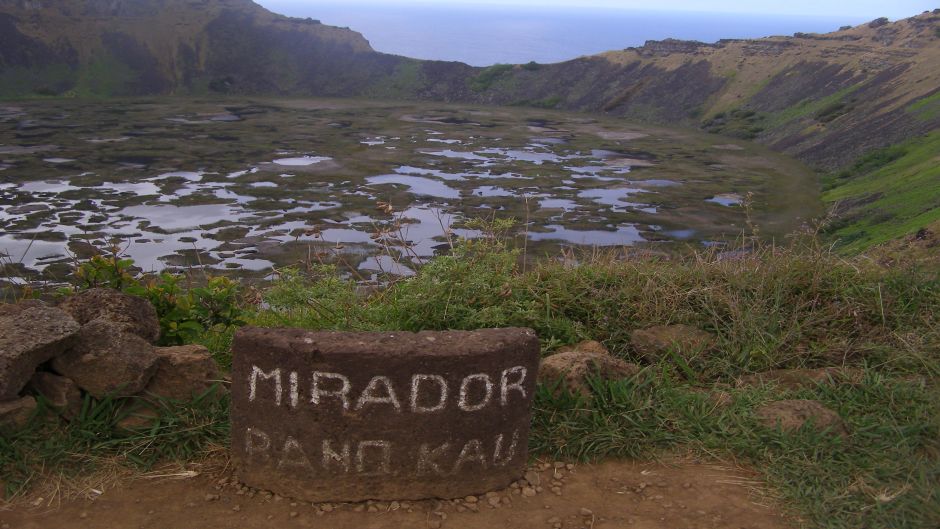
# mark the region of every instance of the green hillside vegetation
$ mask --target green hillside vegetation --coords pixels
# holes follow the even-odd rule
[[[835,205],[839,215],[828,231],[836,239],[841,250],[846,253],[856,253],[914,232],[940,220],[940,130],[926,136],[898,145],[874,151],[862,158],[851,167],[827,178],[824,200]]]

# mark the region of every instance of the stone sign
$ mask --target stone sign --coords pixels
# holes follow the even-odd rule
[[[311,332],[298,329],[244,328],[237,333],[233,347],[232,394],[232,448],[240,479],[250,486],[313,502],[333,501],[390,500],[463,497],[505,487],[523,475],[527,461],[527,444],[539,357],[539,342],[534,332],[527,329],[495,329],[475,331],[368,333]]]

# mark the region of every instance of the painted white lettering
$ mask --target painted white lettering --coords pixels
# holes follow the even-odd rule
[[[448,386],[446,381],[442,376],[436,375],[417,374],[412,376],[411,385],[410,403],[411,411],[415,413],[432,413],[440,411],[445,408],[448,395]],[[431,382],[436,384],[438,388],[437,402],[432,405],[424,404],[419,404],[419,399],[420,391],[423,382]]]
[[[356,468],[358,473],[366,475],[382,475],[391,473],[391,444],[387,441],[363,441],[358,444],[356,455]],[[377,467],[367,471],[367,452],[367,451],[381,450],[381,452]]]
[[[510,444],[504,456],[503,451],[504,434],[500,434],[496,439],[493,457],[493,465],[496,467],[502,467],[507,465],[515,456],[519,438],[519,430],[515,430],[513,433]]]
[[[283,446],[280,459],[277,466],[280,469],[285,466],[302,468],[312,470],[311,464],[298,441],[292,437],[288,436]]]
[[[257,386],[258,378],[265,380],[269,380],[274,379],[275,395],[275,402],[277,406],[280,406],[282,398],[282,389],[281,370],[278,368],[266,373],[256,365],[253,365],[251,374],[249,378],[249,402],[253,402],[257,395]]]
[[[463,379],[460,387],[459,394],[458,407],[462,410],[468,412],[479,411],[488,405],[493,395],[493,383],[488,374],[472,374]],[[468,403],[470,387],[474,381],[482,381],[484,392],[483,398],[479,402],[472,404]]]
[[[357,401],[355,409],[360,410],[367,404],[390,404],[394,406],[397,411],[401,411],[401,406],[391,382],[388,377],[381,376],[377,376],[372,378],[365,389],[361,394]],[[380,393],[378,389],[380,385],[385,389]]]
[[[467,463],[475,461],[479,462],[485,470],[487,467],[486,459],[483,453],[482,445],[479,440],[474,439],[467,442],[462,448],[453,468],[453,473],[459,472],[462,466]]]
[[[342,444],[341,451],[338,453],[332,448],[330,439],[322,441],[322,464],[324,469],[329,471],[331,465],[335,462],[340,464],[344,472],[348,473],[351,466],[350,443],[346,442]]]
[[[508,396],[510,391],[518,391],[524,400],[526,396],[526,391],[523,385],[527,375],[527,369],[522,366],[517,366],[502,371],[500,385],[501,405],[505,407],[508,403]],[[509,381],[509,375],[518,375],[514,382]]]
[[[319,406],[322,397],[336,397],[340,399],[344,410],[348,410],[350,405],[348,395],[350,391],[351,387],[349,379],[343,375],[335,373],[328,373],[316,371],[312,375],[311,402]],[[326,380],[330,380],[339,381],[341,387],[337,390],[330,390],[321,388],[321,384]]]
[[[297,408],[299,401],[299,393],[298,372],[293,371],[289,373],[290,394],[290,406],[293,408]]]
[[[268,452],[271,447],[271,438],[264,432],[254,428],[247,428],[245,434],[245,450],[247,455],[251,457],[260,454],[266,457],[269,455]]]
[[[447,474],[441,468],[436,459],[444,456],[451,446],[447,442],[431,451],[428,444],[421,444],[419,451],[417,469],[417,475],[421,476],[432,473],[432,472],[442,476]]]

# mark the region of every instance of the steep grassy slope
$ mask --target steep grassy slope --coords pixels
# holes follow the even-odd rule
[[[858,251],[917,231],[940,219],[940,130],[928,135],[890,148],[875,151],[859,160],[854,166],[830,177],[827,183],[830,188],[823,196],[826,201],[836,204],[839,217],[830,228],[846,251]]]
[[[910,141],[940,129],[940,9],[892,23],[886,19],[824,35],[808,34],[750,40],[724,40],[713,44],[668,40],[556,64],[497,65],[482,69],[455,62],[421,61],[374,52],[362,36],[350,30],[276,15],[247,0],[61,0],[53,4],[32,0],[12,0],[0,5],[0,98],[51,95],[82,96],[231,93],[241,94],[351,96],[533,106],[595,112],[647,122],[689,125],[732,137],[754,139],[793,156],[828,174],[851,166],[871,151]],[[906,201],[884,186],[904,187],[927,207],[937,207],[927,198],[937,185],[926,154],[937,143],[928,141],[893,164],[856,181],[857,167],[844,178],[832,178],[828,198],[847,203],[838,233],[858,249],[896,233],[906,233],[937,212],[901,212],[919,202]],[[878,192],[892,198],[893,206],[870,200]],[[895,179],[896,169],[904,169],[906,177]]]

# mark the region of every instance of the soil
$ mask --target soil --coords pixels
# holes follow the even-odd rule
[[[594,465],[566,465],[559,462],[539,464],[527,474],[527,479],[504,491],[455,501],[385,502],[313,505],[246,489],[232,484],[226,475],[208,473],[185,479],[135,479],[105,491],[94,500],[81,499],[50,506],[39,500],[0,509],[0,526],[4,529],[171,529],[180,528],[221,529],[244,529],[260,527],[354,529],[377,528],[549,528],[726,529],[788,529],[794,525],[760,493],[761,483],[745,470],[687,461],[661,462],[611,461]]]

